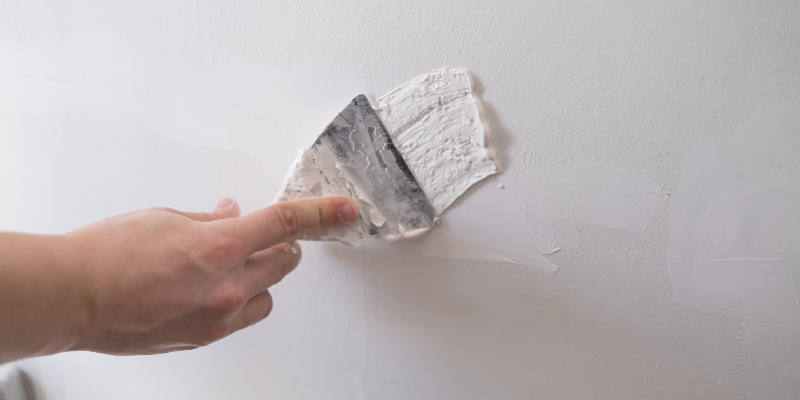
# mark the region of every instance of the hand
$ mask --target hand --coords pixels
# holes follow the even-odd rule
[[[16,287],[25,287],[26,281],[33,290],[47,290],[51,299],[62,303],[40,308],[53,314],[50,321],[58,321],[58,336],[24,356],[70,350],[87,350],[104,353],[124,355],[161,353],[204,346],[261,320],[269,314],[273,304],[268,288],[280,281],[299,264],[301,247],[292,239],[303,233],[353,223],[358,215],[357,204],[350,199],[333,197],[284,202],[241,216],[238,205],[228,198],[221,201],[211,213],[190,213],[164,208],[137,211],[105,219],[61,236],[39,237],[50,241],[45,252],[33,250],[30,254],[53,253],[52,257],[40,261],[62,260],[57,267],[52,267],[51,278],[23,278]],[[24,251],[0,247],[0,260],[4,260],[3,251],[20,254]],[[24,244],[27,239],[14,238]],[[0,360],[3,352],[0,344]]]

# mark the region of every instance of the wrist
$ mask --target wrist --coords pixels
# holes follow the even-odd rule
[[[64,303],[61,307],[63,312],[60,320],[62,344],[63,348],[57,352],[66,351],[85,350],[89,348],[86,339],[93,317],[93,310],[91,276],[88,272],[91,264],[89,254],[82,244],[80,238],[72,233],[55,236],[57,243],[54,247],[58,252],[54,265],[63,283],[59,288],[60,296]]]
[[[79,251],[68,237],[52,235],[36,235],[17,233],[0,233],[0,274],[4,277],[0,282],[0,363],[29,357],[53,354],[74,349],[80,344],[80,333],[87,319],[86,294],[81,263],[79,261]]]

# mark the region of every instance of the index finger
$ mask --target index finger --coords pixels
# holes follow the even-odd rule
[[[320,198],[292,200],[280,203],[258,210],[236,219],[236,230],[248,239],[248,249],[250,253],[262,250],[284,242],[291,241],[296,237],[306,233],[335,227],[349,225],[357,220],[359,213],[357,203],[352,199],[344,197],[322,197]]]

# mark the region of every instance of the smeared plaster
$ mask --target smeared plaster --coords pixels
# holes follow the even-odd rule
[[[739,127],[726,136],[708,138],[693,150],[686,161],[683,183],[673,200],[675,208],[670,239],[670,274],[678,301],[700,307],[695,297],[707,298],[723,305],[730,302],[742,302],[748,310],[743,315],[753,321],[800,324],[795,286],[800,261],[796,249],[800,244],[800,185],[800,137],[797,133],[800,128],[800,101],[769,105],[762,111],[753,114],[750,122]],[[719,309],[715,311],[728,315],[733,313]]]
[[[621,168],[607,163],[587,161],[571,164],[555,164],[523,176],[510,171],[503,175],[504,190],[493,190],[479,195],[491,198],[496,208],[477,215],[474,211],[468,214],[456,207],[445,214],[445,222],[434,232],[423,238],[416,246],[419,251],[428,256],[493,262],[526,264],[548,274],[559,269],[545,257],[559,250],[555,239],[547,227],[547,221],[565,219],[583,224],[632,232],[643,232],[654,216],[664,205],[667,197],[660,185],[645,175],[628,168]],[[497,209],[507,210],[501,213]]]
[[[744,345],[752,345],[761,340],[782,342],[796,351],[800,350],[800,308],[798,304],[797,284],[800,278],[800,157],[800,99],[768,105],[752,115],[750,121],[735,128],[728,135],[708,137],[691,151],[685,163],[683,183],[673,198],[668,266],[677,301],[708,312],[746,319],[746,336],[741,338]],[[794,376],[794,363],[780,367],[787,377]]]
[[[790,363],[785,365],[780,368],[782,374],[783,374],[784,378],[796,380],[800,380],[800,358],[794,360]]]

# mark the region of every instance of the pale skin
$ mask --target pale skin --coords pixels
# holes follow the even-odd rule
[[[264,319],[272,311],[273,301],[268,289],[280,281],[299,264],[301,253],[295,238],[304,233],[353,223],[358,215],[358,206],[350,198],[331,197],[284,202],[240,216],[239,206],[232,199],[222,199],[210,213],[189,213],[166,208],[146,209],[108,218],[62,235],[40,235],[0,232],[0,364],[24,358],[80,350],[117,355],[157,354],[205,346]]]

